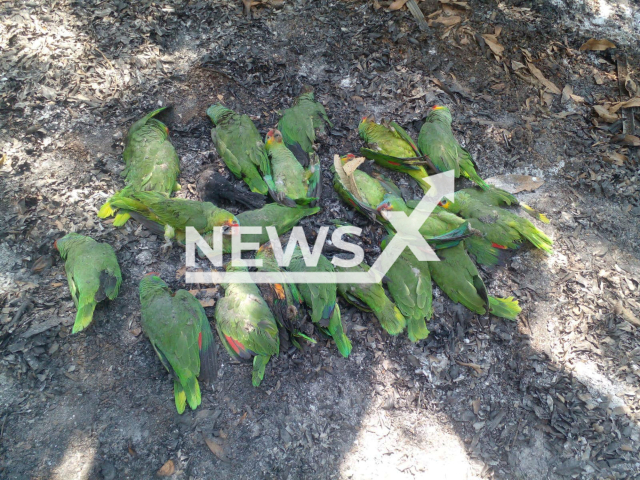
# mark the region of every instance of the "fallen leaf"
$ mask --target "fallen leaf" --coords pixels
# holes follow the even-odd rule
[[[605,121],[609,123],[613,123],[614,122],[618,119],[618,115],[613,114],[605,107],[600,105],[596,105],[593,107],[595,112]]]
[[[601,51],[606,50],[610,48],[616,48],[616,45],[610,41],[605,39],[598,39],[592,38],[580,46],[579,50],[582,51],[588,50],[595,51]]]
[[[499,43],[497,39],[496,35],[490,34],[483,34],[482,37],[495,55],[501,56],[504,50],[504,46]]]
[[[169,460],[157,471],[157,475],[162,477],[166,476],[170,476],[174,474],[175,472],[175,466],[173,460]]]
[[[615,314],[621,317],[626,321],[636,327],[640,327],[640,320],[635,316],[633,312],[624,306],[621,301],[618,301],[614,308]]]
[[[625,108],[640,107],[640,97],[636,97],[624,102],[620,102],[613,104],[610,110],[611,113],[615,113],[621,108]]]
[[[518,193],[522,191],[534,191],[545,183],[542,178],[533,176],[516,174],[507,174],[505,175],[499,175],[486,179],[485,182],[507,191],[512,194]]]
[[[626,160],[627,162],[628,158],[628,157],[624,155],[617,152],[610,152],[605,155],[604,155],[603,159],[608,162],[614,164],[618,166],[623,166]]]
[[[130,332],[133,336],[137,337],[142,333],[142,329],[139,327],[137,327],[130,330]]]
[[[206,299],[200,299],[199,301],[203,308],[211,307],[215,306],[215,299],[208,298]]]
[[[220,460],[224,462],[228,462],[228,460],[224,453],[224,449],[215,439],[204,437],[205,442],[213,454]]]
[[[434,23],[440,23],[446,26],[450,26],[455,25],[461,22],[461,17],[456,15],[448,16],[441,15],[441,16],[431,21]]]
[[[186,266],[182,266],[176,273],[176,277],[175,275],[176,280],[182,279],[181,278],[185,275],[187,268]]]
[[[561,103],[565,103],[569,101],[571,98],[572,93],[573,95],[573,90],[571,86],[567,84],[563,89],[561,93],[562,93],[561,99]]]
[[[471,8],[468,4],[468,2],[455,1],[449,0],[440,0],[440,3],[444,5],[450,5],[463,9],[467,10],[471,10]]]
[[[403,7],[408,0],[396,0],[387,8],[392,11],[398,10]]]
[[[612,143],[617,143],[626,146],[633,146],[635,147],[640,146],[640,138],[636,136],[632,135],[626,135],[620,134],[612,137],[611,140]]]
[[[348,176],[352,176],[354,171],[365,161],[365,157],[358,157],[344,164],[343,169]]]
[[[469,367],[474,369],[478,375],[482,375],[483,372],[481,367],[479,365],[472,363],[468,363],[457,361],[455,362],[459,364],[459,365]]]
[[[52,287],[58,288],[59,287],[65,284],[63,283],[55,282],[57,283],[52,283],[51,286]]]
[[[594,78],[594,82],[598,85],[602,85],[604,82],[603,76],[598,73],[595,73],[593,77]]]
[[[526,66],[520,62],[516,61],[517,60],[512,60],[512,64],[511,65],[513,70],[516,71],[523,68],[526,68]]]
[[[540,70],[534,65],[531,62],[527,61],[527,66],[532,74],[552,93],[557,94],[562,94],[561,90],[552,82],[546,78]]]

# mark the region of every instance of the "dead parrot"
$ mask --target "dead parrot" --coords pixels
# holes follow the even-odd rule
[[[166,242],[163,246],[163,250],[166,251],[171,248],[171,241],[178,231],[184,236],[184,232],[188,226],[193,227],[201,234],[211,232],[214,227],[222,227],[225,234],[231,234],[239,224],[237,218],[231,213],[208,202],[202,202],[178,198],[169,198],[157,192],[140,192],[127,196],[117,196],[112,199],[112,204],[120,209],[152,223],[159,224],[164,227],[164,235]]]
[[[262,176],[268,174],[269,163],[264,144],[258,131],[248,115],[239,114],[219,104],[215,104],[208,108],[207,113],[214,125],[211,135],[219,155],[233,174],[247,183],[252,191],[264,195],[268,194],[268,188]]]
[[[105,243],[100,243],[89,237],[74,233],[70,233],[53,243],[65,262],[65,270],[71,295],[77,308],[77,312],[72,333],[80,332],[91,323],[96,304],[108,298],[112,300],[117,297],[122,280],[120,268],[113,248]]]
[[[217,354],[212,332],[207,316],[201,304],[192,294],[185,290],[178,290],[173,294],[166,283],[154,273],[149,273],[140,281],[139,290],[141,306],[141,321],[143,329],[164,366],[173,378],[175,405],[179,414],[183,413],[188,402],[191,409],[196,409],[201,404],[201,392],[199,382],[206,384],[213,382],[217,373]]]
[[[505,299],[489,296],[485,285],[476,267],[465,251],[464,241],[457,245],[437,252],[440,261],[428,262],[432,278],[447,296],[456,303],[460,303],[473,312],[483,315],[487,312],[503,318],[514,320],[521,311],[517,301],[510,297]]]
[[[313,88],[309,86],[305,86],[302,93],[296,100],[293,106],[283,111],[282,116],[278,124],[278,129],[282,135],[284,143],[298,159],[304,168],[309,165],[309,156],[315,155],[314,144],[318,135],[325,134],[326,125],[332,126],[323,105],[316,101]]]
[[[415,143],[403,128],[395,122],[391,122],[387,125],[377,123],[373,118],[364,116],[359,126],[360,137],[372,148],[361,148],[360,153],[365,157],[373,160],[378,164],[386,168],[408,174],[415,180],[426,193],[431,186],[423,179],[429,175],[423,166],[428,162],[422,156]]]
[[[428,261],[419,261],[410,249],[406,248],[393,264],[386,274],[389,280],[387,286],[393,299],[406,320],[407,326],[407,333],[410,341],[415,342],[427,338],[429,331],[425,323],[432,317],[432,287]],[[383,239],[382,248],[384,249],[392,237]]]
[[[257,267],[258,272],[268,272],[274,274],[279,281],[272,283],[262,283],[258,285],[263,297],[273,313],[279,326],[287,336],[281,338],[281,342],[289,342],[297,348],[301,348],[298,338],[304,338],[313,343],[317,342],[300,331],[305,314],[302,306],[303,300],[301,295],[295,284],[285,283],[282,270],[278,264],[270,242],[267,242],[260,247],[256,253],[255,258],[263,263]]]
[[[169,131],[165,124],[153,117],[168,107],[163,107],[148,114],[131,126],[125,139],[125,147],[123,153],[125,168],[122,174],[125,178],[126,188],[116,194],[129,194],[141,191],[153,191],[162,193],[168,196],[173,192],[180,189],[177,179],[180,172],[179,158],[169,139]],[[110,198],[101,208],[98,214],[99,218],[106,218],[115,214],[117,209],[113,208]],[[125,224],[129,217],[128,213],[118,213],[114,221],[114,226],[121,226]]]
[[[450,212],[457,214],[468,220],[471,226],[483,232],[488,240],[504,248],[518,248],[520,242],[525,239],[532,243],[536,247],[541,249],[549,254],[553,253],[553,241],[543,232],[535,227],[532,222],[504,208],[488,205],[475,199],[476,197],[465,191],[457,191],[455,195],[455,202],[445,199],[441,200],[441,206]]]
[[[387,296],[384,289],[380,283],[338,283],[338,292],[350,303],[364,311],[373,312],[378,319],[382,327],[391,335],[395,336],[402,332],[406,325],[406,320],[398,308]],[[355,267],[348,268],[336,267],[336,272],[365,272],[369,270],[369,266],[363,263]]]
[[[305,302],[311,309],[311,318],[313,323],[317,325],[320,330],[333,338],[340,353],[345,357],[349,356],[352,346],[350,341],[344,332],[339,306],[336,300],[337,286],[334,279],[332,283],[297,283],[297,288]],[[307,266],[303,258],[300,248],[296,247],[288,269],[292,272],[303,272],[308,274],[309,278],[313,278],[314,273],[330,273],[335,277],[334,265],[321,253],[316,266]]]
[[[320,196],[321,182],[320,164],[318,157],[314,155],[309,166],[306,170],[296,157],[284,143],[282,133],[276,129],[272,129],[267,132],[265,143],[270,162],[270,174],[264,177],[272,197],[277,202],[290,207],[298,205],[315,205]]]
[[[279,354],[279,336],[277,323],[267,304],[263,298],[256,284],[247,279],[246,283],[234,283],[222,284],[226,295],[217,302],[215,313],[217,331],[221,341],[232,358],[244,360],[253,360],[252,384],[256,387],[260,385],[264,377],[266,366],[272,356]],[[247,272],[246,266],[233,267],[230,262],[227,266],[227,272]]]

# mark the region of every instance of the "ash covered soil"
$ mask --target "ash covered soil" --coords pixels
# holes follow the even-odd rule
[[[0,34],[0,219],[0,477],[8,479],[145,479],[167,472],[177,479],[234,478],[324,479],[421,478],[628,478],[640,475],[639,332],[639,164],[625,147],[610,143],[614,129],[595,114],[592,106],[620,100],[613,52],[578,51],[586,39],[606,37],[627,53],[631,79],[638,68],[637,14],[624,4],[510,1],[497,4],[473,0],[458,9],[429,0],[419,6],[435,22],[423,33],[407,11],[387,12],[389,2],[288,0],[255,7],[251,22],[243,16],[241,2],[203,1],[121,2],[122,1],[3,1]],[[261,387],[251,387],[250,366],[232,363],[222,348],[219,379],[196,410],[176,415],[170,379],[141,331],[137,283],[144,273],[155,270],[174,288],[184,288],[184,252],[175,247],[168,257],[159,252],[163,241],[131,220],[123,230],[97,218],[96,211],[110,194],[122,187],[122,139],[133,120],[162,104],[175,107],[166,121],[181,161],[181,196],[196,198],[196,176],[208,167],[226,172],[211,142],[205,108],[216,101],[251,115],[262,134],[277,123],[278,110],[289,106],[304,84],[312,85],[335,125],[318,150],[324,167],[323,211],[301,223],[311,228],[341,217],[364,228],[363,245],[370,259],[377,255],[381,230],[344,206],[333,192],[329,168],[334,154],[358,151],[357,124],[364,113],[394,119],[416,134],[429,107],[437,103],[452,107],[456,136],[473,152],[483,178],[510,173],[537,175],[546,181],[538,190],[517,195],[549,216],[552,223],[540,227],[556,241],[551,258],[523,246],[498,267],[480,271],[493,295],[517,297],[523,310],[516,323],[471,314],[436,291],[430,337],[416,344],[386,335],[374,318],[340,303],[354,352],[345,360],[327,339],[272,359]],[[115,247],[125,277],[118,299],[98,306],[90,329],[70,336],[75,311],[53,241],[72,229]],[[561,91],[570,85],[573,94],[551,94],[526,65],[530,63]],[[223,291],[218,286],[187,286],[202,292],[214,301]],[[395,176],[405,192],[418,194],[414,184]]]

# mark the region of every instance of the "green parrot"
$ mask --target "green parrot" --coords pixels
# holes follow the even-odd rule
[[[389,279],[387,286],[391,295],[400,311],[406,319],[408,337],[413,343],[426,338],[429,334],[426,324],[433,314],[432,305],[432,288],[430,271],[428,262],[419,261],[410,249],[405,249],[386,274]],[[383,241],[381,247],[385,248],[392,237],[386,237]]]
[[[516,197],[501,189],[491,186],[489,189],[485,190],[474,188],[463,189],[459,192],[465,192],[472,198],[470,199],[489,205],[498,207],[507,206],[517,206],[523,209],[530,216],[537,219],[542,222],[548,224],[549,220],[547,216],[518,200]]]
[[[203,202],[178,198],[169,198],[157,192],[139,192],[126,196],[119,196],[112,198],[111,203],[118,208],[129,213],[136,214],[147,220],[163,226],[166,243],[162,246],[165,252],[171,248],[171,240],[178,230],[182,235],[188,226],[194,227],[201,234],[211,232],[214,227],[223,227],[223,233],[233,233],[233,228],[239,225],[237,218],[231,213],[208,202]]]
[[[180,172],[179,157],[169,139],[169,131],[165,124],[153,117],[168,107],[163,107],[148,114],[131,126],[125,139],[125,147],[123,153],[125,168],[122,174],[125,178],[126,188],[116,194],[129,194],[141,191],[154,191],[168,195],[180,189],[177,179]],[[99,209],[98,218],[106,218],[116,213],[111,204],[111,198]],[[128,213],[121,213],[116,215],[114,226],[123,226],[129,218]]]
[[[390,122],[388,126],[378,123],[372,118],[365,116],[359,125],[359,135],[371,148],[361,148],[360,153],[365,157],[373,160],[378,164],[386,168],[408,174],[415,179],[425,193],[430,189],[430,185],[423,179],[429,175],[423,165],[428,163],[421,155],[416,145],[404,129],[394,122]]]
[[[296,157],[284,143],[282,133],[276,129],[271,129],[267,132],[265,143],[270,162],[270,174],[264,177],[272,197],[277,202],[289,207],[312,204],[313,207],[320,197],[321,181],[321,173],[319,160],[317,155],[313,155],[309,168],[305,169]]]
[[[303,334],[300,330],[304,316],[303,305],[302,307],[303,299],[298,289],[295,284],[286,283],[284,281],[276,283],[261,283],[258,285],[263,297],[269,306],[274,315],[279,326],[285,330],[288,336],[288,341],[297,348],[301,348],[297,338],[304,338],[312,343],[316,343],[315,340]],[[257,267],[258,272],[270,272],[282,275],[282,271],[278,265],[270,241],[260,247],[256,253],[255,259],[261,261],[262,265]],[[282,339],[286,342],[286,337]]]
[[[269,174],[269,163],[264,144],[259,133],[250,118],[246,115],[239,114],[219,104],[214,104],[207,109],[207,114],[215,126],[210,133],[218,153],[229,169],[236,177],[244,180],[253,192],[265,195],[268,193],[268,187],[259,171],[264,175]]]
[[[455,192],[455,202],[443,199],[440,204],[448,211],[459,215],[468,220],[472,227],[482,231],[487,239],[497,245],[501,245],[507,248],[518,248],[520,240],[526,239],[534,245],[549,254],[553,254],[553,242],[545,233],[538,229],[528,220],[506,209],[489,205],[474,199],[474,195],[464,191]]]
[[[392,197],[405,204],[401,197],[401,192],[393,182],[382,176],[375,178],[356,168],[349,176],[344,167],[356,159],[352,153],[342,157],[334,156],[334,188],[345,202],[353,206],[361,213],[371,219],[382,223],[391,234],[393,231],[383,210],[378,208],[386,198]],[[422,234],[433,248],[446,248],[457,243],[461,239],[470,235],[468,231],[468,223],[428,236],[426,231]]]
[[[173,294],[165,282],[154,273],[149,273],[140,281],[139,288],[141,307],[141,321],[143,329],[162,363],[174,379],[174,395],[176,408],[179,414],[183,413],[188,402],[191,409],[196,409],[201,404],[201,393],[199,383],[209,384],[214,381],[218,368],[216,347],[209,321],[201,304],[192,294],[185,290],[178,290]]]
[[[373,312],[378,319],[382,327],[391,335],[395,336],[402,332],[407,324],[405,318],[397,307],[387,296],[384,289],[380,283],[368,284],[337,283],[338,292],[350,303],[364,311]],[[348,268],[336,267],[336,271],[341,272],[365,272],[369,270],[369,266],[363,263],[355,267]]]
[[[419,133],[418,144],[421,153],[428,156],[439,172],[454,170],[455,179],[462,175],[469,179],[484,189],[490,189],[489,185],[484,182],[476,172],[476,165],[470,153],[460,145],[454,136],[451,128],[452,118],[450,110],[443,106],[434,106],[427,118]]]
[[[329,120],[325,110],[324,106],[315,100],[313,88],[309,86],[305,86],[302,93],[296,100],[293,107],[284,110],[277,126],[282,135],[284,143],[296,157],[305,168],[309,163],[309,155],[314,155],[315,153],[313,146],[317,136],[325,133],[325,125],[333,126]]]
[[[465,245],[468,252],[473,254],[477,262],[483,265],[495,265],[500,262],[500,251],[508,247],[493,243],[487,239],[482,230],[469,227],[470,222],[449,212],[441,206],[436,206],[431,214],[421,227],[419,232],[426,238],[442,235],[455,229],[467,226],[472,234],[465,239]],[[405,203],[403,199],[393,195],[388,194],[384,197],[383,201],[377,208],[381,215],[385,216],[387,211],[403,211],[409,216],[413,210],[410,205],[414,206],[419,202],[413,201]],[[447,244],[443,244],[441,248],[446,248],[453,245],[452,242]]]
[[[344,357],[348,357],[352,348],[351,342],[344,332],[339,306],[336,301],[337,286],[335,281],[331,283],[297,283],[297,287],[304,301],[311,309],[311,318],[313,323],[317,325],[320,330],[333,338],[339,351]],[[334,273],[333,264],[321,253],[317,266],[306,266],[300,248],[296,247],[289,266],[290,272],[306,272],[312,279],[315,272],[327,272]]]
[[[250,282],[243,283],[224,284],[225,296],[217,302],[215,312],[216,328],[221,341],[232,358],[247,360],[253,359],[252,384],[257,387],[263,380],[266,366],[272,355],[279,355],[279,336],[276,321],[268,306],[255,283]],[[227,272],[247,272],[246,267],[233,267],[230,261],[227,267]]]
[[[83,330],[91,323],[96,304],[107,298],[112,300],[117,297],[122,280],[120,268],[113,248],[105,243],[100,243],[89,237],[74,233],[70,233],[54,242],[54,247],[58,250],[65,263],[65,270],[71,295],[77,308],[77,312],[72,332],[74,334]]]
[[[437,251],[440,262],[428,262],[431,276],[436,283],[453,302],[460,303],[473,312],[483,315],[488,311],[492,314],[507,319],[514,320],[521,311],[517,301],[510,297],[505,299],[489,296],[484,283],[476,267],[465,251],[464,240],[456,246]]]

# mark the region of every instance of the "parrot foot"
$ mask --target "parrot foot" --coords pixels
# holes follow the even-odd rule
[[[171,240],[167,240],[161,247],[161,251],[163,255],[168,255],[170,252],[172,248],[172,242]]]

